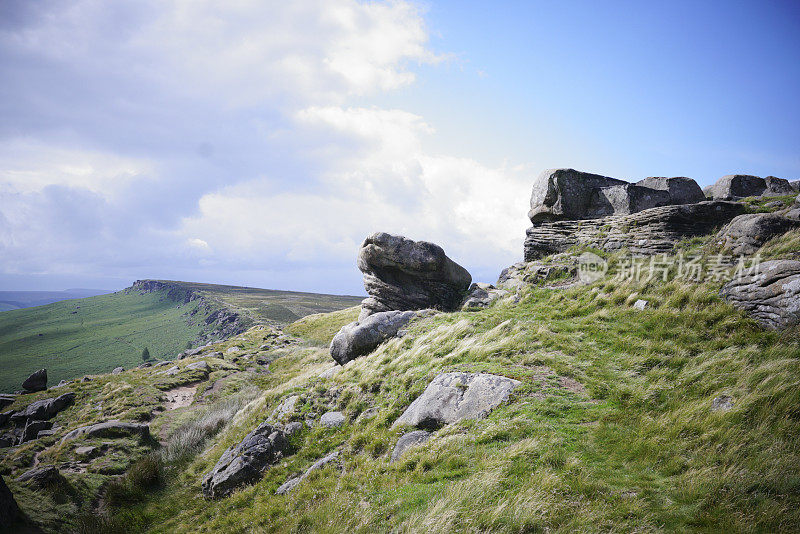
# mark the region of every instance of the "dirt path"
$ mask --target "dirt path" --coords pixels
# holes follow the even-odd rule
[[[188,406],[193,402],[198,385],[194,384],[175,388],[165,392],[166,397],[166,401],[164,405],[166,411],[169,411]]]

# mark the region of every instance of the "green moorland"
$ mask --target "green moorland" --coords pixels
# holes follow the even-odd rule
[[[142,363],[141,354],[146,346],[153,358],[172,357],[183,349],[202,329],[199,320],[190,326],[185,315],[196,307],[196,303],[180,305],[158,293],[145,294],[118,292],[112,294],[60,302],[38,307],[0,312],[0,367],[4,371],[0,375],[0,391],[6,392],[19,389],[23,380],[36,369],[47,368],[49,384],[87,374],[106,373],[118,366],[130,367]]]
[[[88,532],[484,532],[792,532],[800,529],[800,326],[780,332],[769,331],[719,299],[719,282],[614,279],[620,256],[609,255],[610,275],[590,285],[555,289],[535,285],[482,311],[445,313],[413,321],[406,336],[389,340],[372,353],[320,378],[333,364],[323,342],[355,312],[312,316],[289,329],[309,340],[289,344],[261,326],[207,349],[225,354],[222,359],[200,354],[213,368],[210,378],[200,383],[192,406],[158,413],[161,390],[199,379],[191,376],[165,385],[158,368],[128,371],[74,386],[80,400],[57,417],[66,429],[101,418],[91,408],[100,400],[104,418],[148,419],[161,444],[113,442],[112,451],[125,450],[128,454],[94,459],[84,475],[68,473],[69,487],[82,492],[133,460],[125,475],[107,484],[99,510],[90,511],[85,499],[65,500],[5,477],[29,516],[68,517],[60,528]],[[391,428],[394,421],[439,372],[455,370],[496,373],[522,381],[506,403],[483,419],[456,423],[435,431],[431,440],[390,464],[387,458],[398,437],[409,429]],[[290,420],[306,421],[334,408],[343,411],[348,421],[337,429],[304,426],[283,459],[266,470],[260,481],[216,502],[203,498],[199,483],[223,452],[265,419],[284,398],[300,395]],[[45,461],[74,459],[73,445],[58,445],[59,434],[21,446],[0,463],[5,473],[17,473],[35,457]],[[274,495],[277,487],[335,449],[341,460],[311,474],[288,496]],[[793,231],[767,244],[761,251],[764,258],[795,254],[800,231]],[[679,248],[711,257],[718,252],[712,238],[688,240]],[[731,397],[731,409],[714,410],[714,398]],[[632,307],[637,298],[650,302],[643,312]]]
[[[168,299],[166,290],[149,293],[128,290],[100,296],[59,302],[43,306],[0,312],[0,392],[19,390],[23,380],[37,369],[47,368],[49,385],[88,374],[107,373],[119,365],[127,368],[140,364],[142,351],[146,346],[153,359],[170,359],[197,341],[199,335],[210,328],[202,322],[209,313],[204,309],[190,315],[198,306],[197,300],[186,304]],[[167,282],[172,286],[201,293],[214,308],[225,308],[241,313],[253,323],[265,323],[281,325],[308,314],[341,309],[359,303],[361,297],[352,297],[180,282]]]

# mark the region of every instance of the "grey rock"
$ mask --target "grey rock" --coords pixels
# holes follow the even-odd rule
[[[326,379],[330,378],[336,375],[342,368],[339,364],[334,364],[333,366],[325,370],[318,375],[319,378]]]
[[[11,529],[23,518],[22,513],[13,496],[6,484],[2,476],[0,476],[0,531],[11,532]]]
[[[671,205],[671,199],[669,191],[653,189],[625,183],[596,189],[592,193],[586,216],[592,218],[598,218],[613,215],[626,215],[639,212],[643,210],[661,206]]]
[[[173,362],[169,360],[162,360],[164,361],[160,361],[155,364],[154,367],[159,368],[157,367],[162,367],[173,364]]]
[[[292,478],[282,485],[275,491],[276,495],[284,495],[290,492],[314,471],[320,469],[333,462],[337,459],[339,455],[338,451],[334,451],[313,464],[300,476]]]
[[[9,406],[15,402],[17,396],[13,394],[0,394],[0,410],[8,406]]]
[[[757,271],[743,273],[724,285],[719,292],[723,299],[745,312],[767,328],[780,329],[795,325],[800,321],[800,261],[792,260],[770,260],[760,264]]]
[[[346,420],[345,416],[341,412],[337,411],[329,411],[322,415],[318,423],[323,426],[333,428],[338,427],[344,424]]]
[[[467,296],[462,305],[462,309],[466,310],[475,309],[480,309],[488,307],[495,301],[509,295],[508,291],[501,289],[497,289],[494,285],[483,283],[474,283],[470,288]]]
[[[647,300],[639,299],[634,303],[633,308],[634,308],[641,311],[645,309],[648,305],[648,301]]]
[[[47,373],[46,369],[42,369],[35,372],[28,377],[22,384],[23,389],[29,392],[33,392],[45,390],[47,387]]]
[[[117,367],[112,370],[112,375],[116,375],[120,374],[125,371],[124,367],[120,367],[122,366],[118,367]]]
[[[712,411],[728,411],[733,408],[734,404],[732,397],[725,395],[715,397],[712,401],[712,405],[711,407]]]
[[[431,435],[429,432],[422,430],[416,430],[405,434],[399,438],[391,454],[390,462],[394,462],[405,452],[409,449],[423,444],[429,439]]]
[[[359,417],[360,420],[365,420],[373,418],[379,413],[379,409],[376,407],[371,407],[373,408],[369,408],[360,414]]]
[[[16,443],[17,439],[13,434],[7,432],[0,435],[0,448],[5,448],[13,446]]]
[[[721,178],[714,184],[710,188],[710,197],[716,200],[733,200],[748,197],[762,195],[767,188],[766,181],[762,178],[751,175],[726,175]]]
[[[531,262],[552,254],[564,252],[576,245],[593,247],[609,251],[614,251],[626,248],[636,255],[652,255],[672,252],[676,243],[685,238],[710,234],[745,211],[745,207],[739,202],[706,201],[693,204],[667,206],[653,208],[629,215],[612,216],[601,219],[574,221],[556,221],[539,223],[528,229],[524,246],[525,262]]]
[[[52,429],[40,430],[37,434],[36,439],[41,439],[47,437],[53,436],[56,432],[56,428],[50,428]]]
[[[648,177],[636,183],[636,185],[653,189],[668,191],[670,198],[670,203],[674,205],[687,204],[691,204],[707,200],[706,196],[695,180],[685,177]]]
[[[167,370],[162,372],[161,374],[167,376],[172,376],[177,375],[180,371],[180,367],[176,365]]]
[[[48,486],[56,485],[67,482],[56,467],[52,466],[35,467],[27,471],[17,478],[17,481],[28,483],[39,488],[44,488]]]
[[[144,363],[138,365],[137,368],[138,369],[143,369],[148,368],[153,366],[152,362],[148,362],[150,361],[146,362],[142,362]]]
[[[69,392],[55,398],[51,398],[35,401],[29,405],[23,410],[15,413],[11,419],[18,422],[29,419],[45,420],[50,419],[58,413],[73,404],[75,399],[75,393]]]
[[[66,380],[62,380],[54,387],[58,387],[58,388],[66,386],[72,383],[72,381]]]
[[[395,422],[393,426],[408,425],[426,429],[432,429],[464,419],[478,419],[484,417],[508,398],[511,392],[521,382],[506,377],[481,373],[465,373],[454,372],[441,374],[434,378],[424,391],[405,411]]]
[[[82,446],[76,448],[75,451],[76,456],[85,459],[90,459],[95,457],[101,453],[100,448],[95,446]]]
[[[396,335],[401,328],[418,314],[414,311],[388,311],[373,313],[365,318],[348,324],[341,328],[331,341],[330,348],[331,355],[336,362],[342,365],[360,356],[368,354],[386,340]]]
[[[765,177],[766,189],[762,194],[762,196],[780,196],[791,195],[796,191],[788,180],[771,176]]]
[[[24,428],[20,442],[21,444],[38,438],[40,431],[49,430],[53,427],[53,423],[49,421],[32,420],[28,420]]]
[[[794,228],[800,227],[800,222],[788,218],[777,214],[767,213],[757,213],[737,216],[725,227],[721,230],[718,236],[724,247],[736,254],[753,254],[769,240]]]
[[[133,436],[137,435],[144,439],[150,438],[149,426],[145,424],[125,422],[114,420],[80,427],[69,432],[62,438],[61,443],[81,437],[106,437],[111,438],[123,436]]]
[[[774,200],[776,201],[771,201],[764,204],[764,207],[772,209],[776,208],[780,208],[784,206],[783,202],[779,200]]]
[[[263,472],[267,467],[280,459],[288,443],[282,428],[269,422],[264,422],[251,432],[239,443],[227,449],[213,468],[202,480],[202,490],[206,498],[215,499],[227,496],[239,487],[257,482],[261,477]]]
[[[0,427],[2,427],[6,425],[11,419],[11,418],[15,413],[14,411],[10,410],[9,411],[0,413]]]
[[[361,246],[358,256],[358,267],[364,275],[364,286],[370,297],[363,302],[361,318],[374,313],[393,310],[416,310],[430,308],[452,311],[458,308],[471,282],[471,276],[466,270],[446,256],[442,248],[435,244],[423,241],[414,241],[401,236],[396,236],[385,233],[376,233],[367,237]]]
[[[791,188],[792,188],[794,192],[800,192],[800,180],[796,180],[788,182]]]
[[[757,271],[743,273],[724,285],[720,292],[724,300],[743,310],[767,328],[774,329],[782,329],[797,324],[800,320],[800,261],[792,260],[770,260],[760,264]]]
[[[599,175],[577,171],[573,169],[549,169],[542,172],[534,181],[530,202],[529,220],[534,223],[551,220],[564,219],[572,220],[586,218],[595,189],[617,185],[628,185],[624,181]]]
[[[517,263],[503,270],[498,279],[497,286],[510,291],[514,291],[528,285],[532,285],[542,282],[552,281],[558,279],[571,279],[577,276],[578,272],[577,260],[574,256],[549,258],[547,263],[536,261]]]
[[[211,372],[211,368],[206,361],[198,361],[187,365],[185,369],[189,371],[199,371],[208,374]]]
[[[272,413],[270,418],[277,421],[283,420],[287,416],[291,414],[294,410],[296,404],[299,399],[299,395],[291,395],[284,400]]]
[[[291,436],[301,431],[304,425],[300,422],[291,422],[285,426],[285,433],[287,437]]]

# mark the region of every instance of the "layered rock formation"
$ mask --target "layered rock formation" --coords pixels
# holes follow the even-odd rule
[[[734,278],[721,289],[720,295],[736,307],[745,311],[752,317],[768,328],[775,329],[785,328],[800,323],[800,261],[790,260],[772,260],[761,263],[753,272],[748,272]]]
[[[374,313],[395,310],[415,310],[431,308],[449,311],[457,309],[471,283],[471,276],[465,269],[448,258],[440,246],[424,241],[414,241],[401,236],[396,236],[385,233],[375,233],[366,238],[359,251],[357,265],[364,274],[364,286],[370,297],[363,301],[361,319]]]
[[[794,228],[800,227],[800,222],[788,218],[781,215],[769,213],[757,213],[737,216],[724,228],[720,231],[719,238],[724,248],[736,254],[753,254],[769,240]]]

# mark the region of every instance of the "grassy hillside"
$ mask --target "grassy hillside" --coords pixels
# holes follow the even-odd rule
[[[104,290],[82,289],[69,289],[61,291],[0,291],[0,311],[46,305],[55,302],[71,299],[77,299],[111,293],[111,291]]]
[[[197,319],[194,326],[190,326],[185,315],[197,307],[196,303],[180,305],[158,293],[145,294],[119,292],[111,294],[75,300],[63,301],[44,306],[0,312],[0,391],[6,392],[20,389],[22,381],[32,372],[41,368],[47,368],[50,385],[56,384],[62,379],[70,379],[87,374],[107,372],[118,366],[130,367],[141,363],[141,351],[148,346],[152,358],[172,357],[186,348],[187,343],[195,339],[202,328]]]

